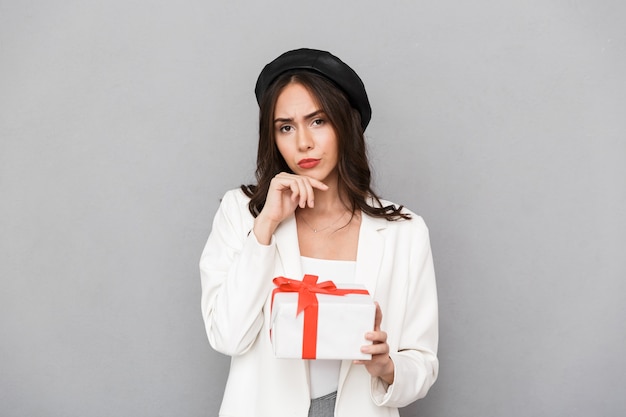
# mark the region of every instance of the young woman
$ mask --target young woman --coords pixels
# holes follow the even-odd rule
[[[421,218],[405,208],[379,199],[371,188],[364,133],[371,116],[371,108],[362,81],[350,67],[327,51],[300,49],[287,52],[268,64],[259,75],[255,91],[260,108],[260,121],[256,184],[227,192],[214,219],[212,230],[200,261],[202,285],[202,311],[210,344],[216,350],[232,357],[230,371],[220,412],[221,416],[241,417],[260,416],[336,416],[341,417],[398,416],[398,409],[426,395],[437,376],[438,313],[435,280],[427,228]],[[274,357],[270,337],[270,303],[274,277],[283,276],[300,280],[304,274],[313,274],[335,282],[364,284],[377,303],[375,326],[363,337],[370,342],[360,349],[372,355],[371,361],[349,361],[280,359]]]

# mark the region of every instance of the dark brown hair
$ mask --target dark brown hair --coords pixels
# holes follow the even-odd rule
[[[397,207],[392,205],[383,207],[379,199],[371,188],[371,173],[368,161],[360,113],[351,106],[345,94],[325,77],[309,71],[299,71],[284,74],[278,77],[268,89],[260,102],[259,125],[259,137],[256,175],[257,185],[241,185],[243,192],[250,198],[249,210],[255,218],[263,209],[271,180],[280,172],[292,172],[277,148],[275,139],[274,116],[276,102],[283,89],[290,83],[297,83],[307,88],[325,113],[334,129],[338,140],[338,183],[340,194],[347,197],[346,205],[354,212],[358,209],[371,216],[385,218],[389,220],[410,219],[410,215],[402,212],[402,206]],[[374,205],[367,204],[373,200]]]

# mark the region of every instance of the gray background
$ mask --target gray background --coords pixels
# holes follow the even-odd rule
[[[423,215],[431,229],[441,305],[440,378],[427,398],[403,410],[402,416],[623,416],[626,412],[626,325],[626,116],[626,4],[622,1],[344,1],[290,2],[128,1],[0,1],[0,416],[212,416],[218,412],[229,360],[209,349],[200,315],[198,260],[222,193],[252,179],[256,147],[257,111],[252,90],[261,66],[285,50],[305,46],[328,49],[352,65],[365,81],[375,111],[367,133],[377,188],[384,197],[400,202]]]

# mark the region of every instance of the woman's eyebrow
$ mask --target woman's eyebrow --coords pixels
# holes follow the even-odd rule
[[[324,113],[324,111],[320,109],[317,110],[303,117],[306,120],[313,118],[320,115]],[[275,120],[274,118],[274,123],[287,123],[292,122],[295,120],[292,118],[276,118]]]

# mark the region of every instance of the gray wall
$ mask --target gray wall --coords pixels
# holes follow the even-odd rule
[[[621,416],[626,414],[626,325],[626,133],[626,3],[619,1],[401,1],[284,2],[130,1],[0,1],[0,416],[209,416],[217,414],[229,361],[209,348],[200,315],[198,259],[222,193],[253,178],[257,110],[252,91],[257,74],[266,62],[287,49],[306,46],[331,50],[357,69],[367,85],[375,113],[368,134],[378,190],[387,198],[401,202],[423,215],[430,226],[437,270],[441,312],[441,377],[427,398],[403,410],[403,416]]]

